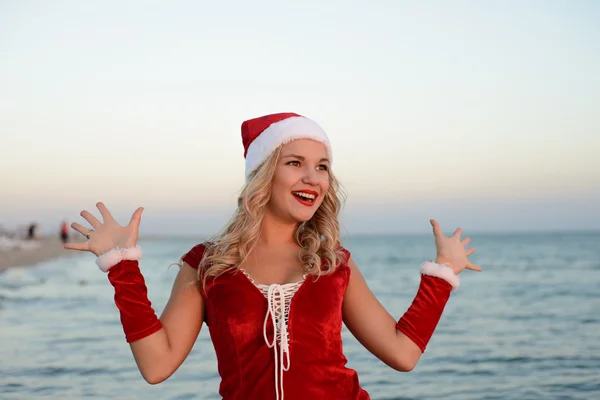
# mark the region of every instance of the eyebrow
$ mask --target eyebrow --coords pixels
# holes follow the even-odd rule
[[[293,154],[287,154],[289,155],[284,155],[283,158],[296,158],[302,161],[305,161],[305,157],[299,155]],[[328,158],[322,158],[318,161],[321,162],[330,162]]]

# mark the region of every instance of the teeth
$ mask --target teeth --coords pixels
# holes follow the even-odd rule
[[[314,198],[316,197],[312,194],[310,194],[302,192],[293,192],[293,194],[294,194],[301,197],[312,200],[316,199]]]

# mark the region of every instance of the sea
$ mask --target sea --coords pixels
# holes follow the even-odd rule
[[[409,373],[393,371],[370,353],[344,328],[342,333],[348,366],[358,372],[361,385],[375,399],[385,400],[432,399],[455,400],[600,399],[600,232],[556,232],[552,233],[481,234],[472,236],[477,251],[470,259],[483,267],[483,272],[465,271],[461,274],[461,287],[451,296],[437,329],[416,368]],[[124,399],[218,399],[219,375],[208,329],[203,328],[192,351],[181,367],[166,381],[157,385],[148,385],[139,373],[122,331],[110,284],[94,263],[94,256],[87,252],[70,257],[48,261],[33,267],[11,269],[0,275],[0,399]],[[343,244],[349,249],[375,295],[386,309],[398,319],[409,307],[418,287],[420,263],[436,256],[431,235],[345,236]],[[166,304],[178,266],[170,266],[201,239],[195,238],[147,238],[139,241],[145,253],[141,265],[154,309],[160,313]]]

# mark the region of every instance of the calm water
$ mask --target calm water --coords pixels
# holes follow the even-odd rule
[[[369,353],[344,329],[343,335],[349,366],[357,370],[363,387],[369,391],[373,399],[600,399],[600,233],[503,235],[476,236],[473,244],[479,249],[473,260],[486,268],[483,273],[464,271],[460,290],[452,296],[436,332],[416,369],[409,374],[392,371]],[[122,332],[111,286],[94,264],[92,255],[85,254],[73,258],[51,261],[34,268],[10,270],[0,276],[0,399],[219,399],[215,356],[207,330],[203,328],[195,347],[186,361],[168,381],[155,386],[147,385],[140,376]],[[345,241],[377,297],[394,316],[400,317],[409,305],[417,289],[419,262],[434,256],[430,236],[349,238]],[[165,307],[177,268],[166,268],[197,242],[179,239],[175,240],[146,240],[140,243],[145,251],[142,269],[146,277],[151,300],[158,313]]]

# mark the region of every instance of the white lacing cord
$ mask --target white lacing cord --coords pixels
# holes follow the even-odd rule
[[[286,320],[284,310],[285,306],[282,307],[286,299],[286,291],[279,285],[269,285],[267,293],[268,307],[263,326],[263,336],[268,347],[274,349],[274,357],[275,383],[276,399],[279,400],[279,393],[281,390],[281,399],[284,400],[283,381],[283,372],[289,370],[290,364],[288,334]],[[270,315],[273,325],[274,330],[272,342],[267,338],[267,323]],[[277,349],[277,342],[279,342],[279,355]]]
[[[274,364],[276,400],[284,400],[283,372],[288,371],[291,365],[289,350],[289,336],[287,328],[288,324],[291,299],[303,283],[306,276],[299,282],[280,285],[281,284],[264,285],[256,284],[250,275],[242,269],[242,271],[259,290],[264,294],[267,299],[268,307],[263,326],[263,336],[268,347],[274,349]],[[270,341],[267,335],[267,323],[270,317],[273,325],[273,337]]]

